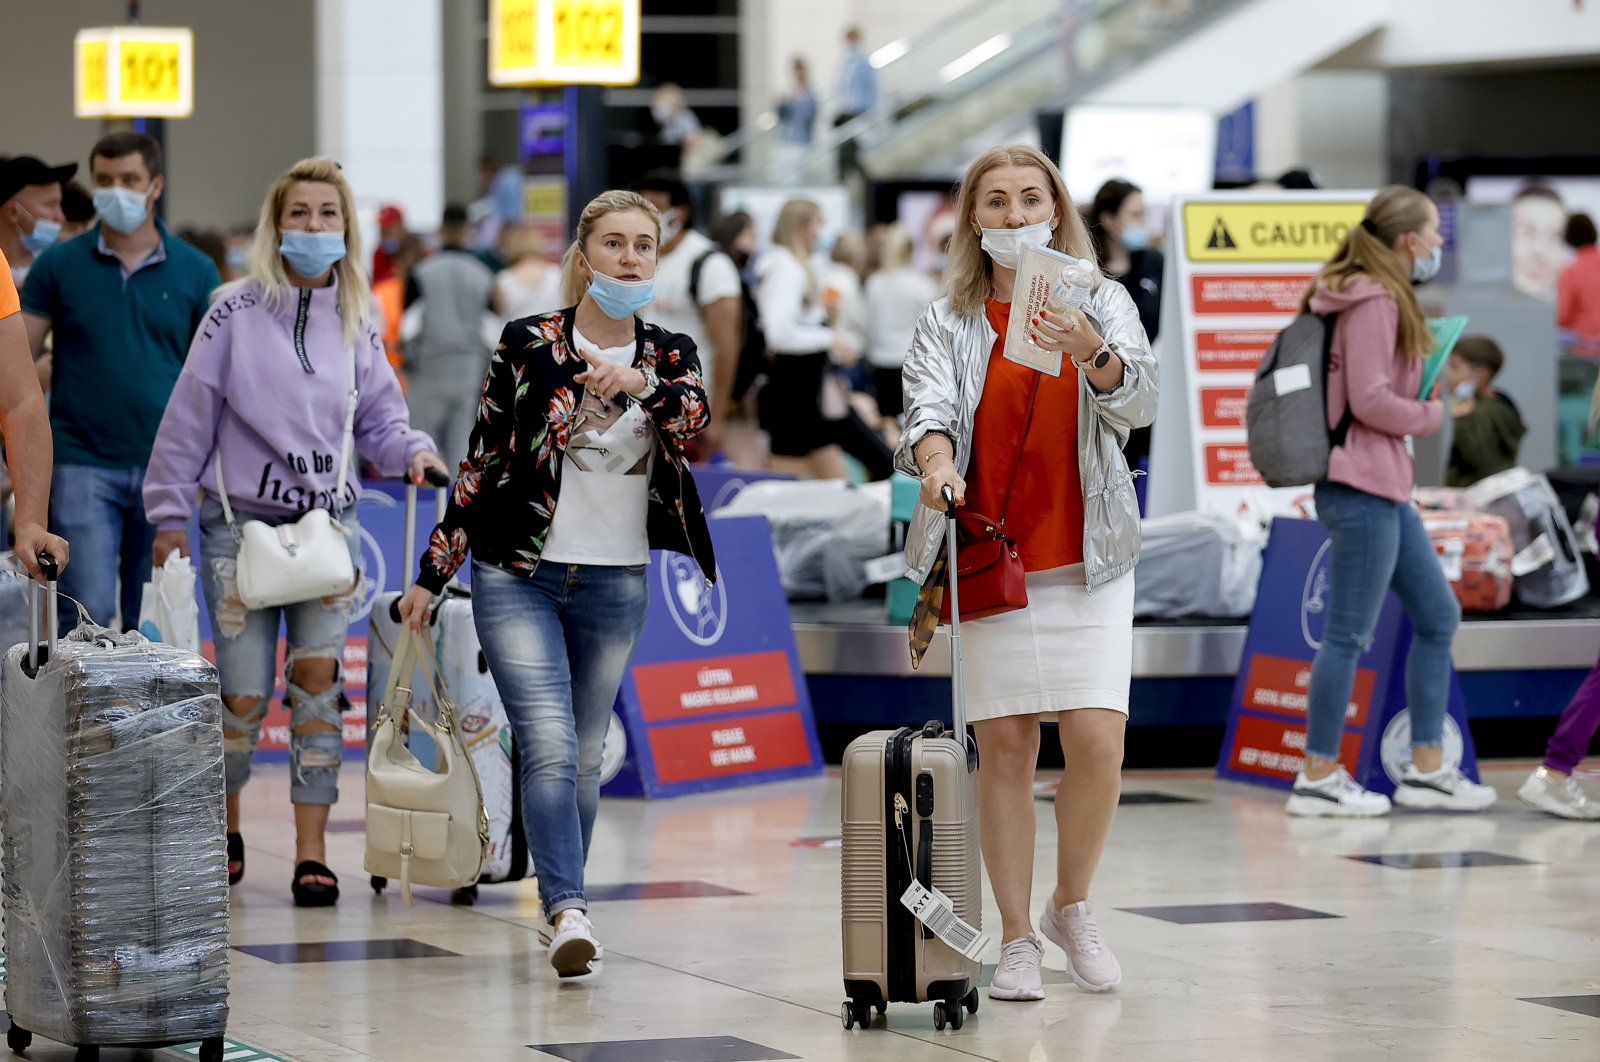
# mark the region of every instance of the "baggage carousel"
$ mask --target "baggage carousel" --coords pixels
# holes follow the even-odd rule
[[[790,608],[796,643],[819,723],[889,725],[948,713],[949,645],[944,631],[939,631],[920,669],[910,667],[905,627],[884,623],[881,599],[841,603],[792,602]],[[1465,618],[1454,644],[1454,658],[1473,717],[1556,716],[1600,653],[1600,597],[1591,597],[1557,612],[1511,612]],[[1174,621],[1139,621],[1135,631],[1132,725],[1220,725],[1225,719],[1247,632],[1244,620],[1203,618]]]

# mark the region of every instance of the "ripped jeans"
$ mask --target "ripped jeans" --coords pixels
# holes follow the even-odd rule
[[[249,779],[264,720],[274,692],[280,615],[288,633],[284,672],[287,704],[291,711],[290,744],[292,768],[291,799],[295,804],[332,805],[338,801],[338,776],[343,750],[341,705],[344,682],[342,658],[354,593],[267,609],[247,610],[236,596],[235,568],[238,549],[218,502],[208,494],[200,510],[201,539],[199,572],[211,624],[224,708],[224,755],[227,793],[239,793]],[[295,665],[332,661],[332,682],[318,692],[309,692],[294,682]],[[239,524],[254,518],[274,525],[287,519],[235,512]],[[357,529],[354,511],[346,510],[342,523]],[[359,564],[359,536],[351,536],[351,550]],[[238,701],[247,704],[242,714],[234,712]]]
[[[1451,684],[1451,644],[1461,616],[1460,605],[1447,583],[1433,546],[1414,506],[1325,480],[1314,487],[1317,514],[1330,533],[1328,610],[1325,632],[1312,667],[1309,690],[1307,751],[1327,760],[1337,759],[1360,656],[1370,647],[1387,592],[1393,588],[1411,621],[1414,632],[1406,663],[1405,686],[1413,745],[1440,746]]]

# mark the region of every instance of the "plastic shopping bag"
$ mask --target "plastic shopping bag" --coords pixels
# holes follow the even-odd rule
[[[199,611],[196,596],[196,573],[190,559],[174,551],[162,567],[152,570],[151,581],[144,585],[138,631],[151,641],[169,644],[198,654],[200,650]]]

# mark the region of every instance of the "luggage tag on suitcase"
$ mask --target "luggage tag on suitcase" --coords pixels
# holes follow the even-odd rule
[[[990,935],[981,931],[962,920],[955,912],[950,898],[936,888],[930,889],[914,880],[901,898],[901,902],[915,918],[951,948],[971,960],[978,961],[992,942]]]

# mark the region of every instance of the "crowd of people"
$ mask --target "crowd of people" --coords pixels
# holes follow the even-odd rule
[[[0,162],[0,250],[17,256],[0,285],[0,410],[17,497],[16,552],[33,574],[47,554],[62,566],[62,587],[100,625],[131,622],[152,567],[189,548],[193,520],[222,690],[230,880],[246,872],[239,806],[274,685],[282,626],[297,838],[292,898],[305,907],[337,902],[324,837],[342,756],[343,643],[355,589],[267,605],[244,591],[241,525],[284,526],[323,512],[354,529],[360,465],[389,476],[456,475],[448,511],[432,535],[399,612],[415,631],[472,550],[475,628],[521,749],[521,807],[544,906],[551,963],[563,977],[589,973],[601,949],[583,888],[608,714],[643,622],[650,549],[688,554],[711,583],[718,571],[690,463],[735,452],[738,429],[767,437],[772,467],[819,478],[917,476],[922,486],[906,559],[922,590],[912,622],[913,655],[925,652],[942,610],[944,514],[950,503],[1002,529],[1025,573],[1026,602],[969,622],[966,693],[984,768],[978,779],[984,855],[1003,926],[995,999],[1042,999],[1042,946],[1030,918],[1034,846],[1032,777],[1044,721],[1055,721],[1068,769],[1059,799],[1056,883],[1038,930],[1066,950],[1074,982],[1094,992],[1117,987],[1122,970],[1099,928],[1089,891],[1116,809],[1132,667],[1133,572],[1139,557],[1140,515],[1133,484],[1157,410],[1161,259],[1137,185],[1108,181],[1080,214],[1055,163],[1033,147],[995,148],[964,175],[936,274],[915,266],[911,234],[895,223],[856,233],[809,198],[789,199],[766,234],[743,212],[698,227],[695,195],[675,173],[653,173],[589,202],[557,266],[534,229],[513,220],[496,225],[492,250],[468,208],[450,205],[427,241],[385,207],[373,255],[364,254],[354,190],[331,159],[298,161],[270,183],[255,222],[214,241],[179,239],[158,216],[165,162],[151,139],[114,132],[89,152],[93,227],[63,241],[74,166],[23,157]],[[1385,814],[1390,799],[1364,790],[1338,763],[1338,743],[1357,665],[1388,589],[1397,591],[1416,629],[1406,671],[1413,745],[1394,801],[1414,808],[1482,811],[1496,795],[1443,759],[1441,734],[1458,609],[1410,500],[1416,482],[1407,437],[1435,432],[1455,413],[1463,480],[1514,463],[1522,422],[1493,384],[1504,355],[1487,339],[1462,342],[1438,400],[1416,398],[1429,334],[1414,288],[1437,275],[1442,241],[1438,210],[1422,192],[1394,186],[1377,194],[1305,296],[1308,311],[1339,314],[1329,380],[1330,423],[1352,416],[1315,499],[1332,541],[1328,630],[1310,675],[1307,757],[1287,810],[1317,817]],[[1028,322],[1028,340],[1065,358],[1055,378],[1004,357],[1014,273],[1026,245],[1097,263],[1088,303]],[[1524,798],[1559,815],[1600,817],[1569,774],[1600,721],[1594,680],[1576,700]],[[51,393],[46,430],[39,378]]]

